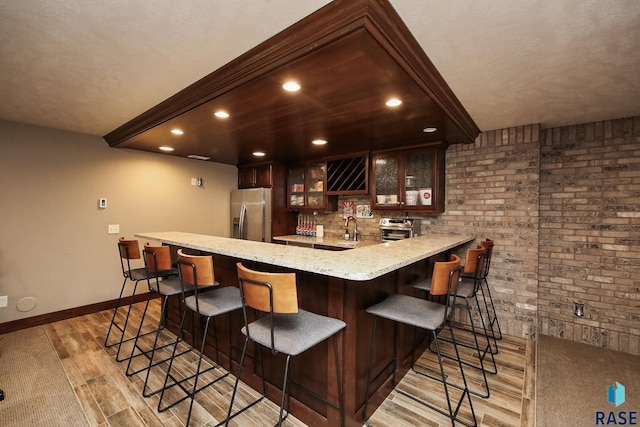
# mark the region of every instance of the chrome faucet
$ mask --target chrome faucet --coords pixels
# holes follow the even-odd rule
[[[348,228],[349,220],[353,220],[354,225],[353,234],[353,241],[357,241],[358,239],[358,235],[357,222],[356,218],[352,216],[348,216],[345,222],[345,228]]]

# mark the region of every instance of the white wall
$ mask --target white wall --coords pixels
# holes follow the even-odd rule
[[[229,194],[237,185],[237,168],[233,166],[130,150],[112,148],[100,137],[0,121],[0,295],[8,295],[8,308],[0,308],[0,323],[113,299],[117,298],[122,281],[116,242],[121,235],[131,239],[136,232],[172,230],[229,236]],[[35,298],[37,306],[27,313],[16,310],[17,301],[30,297]],[[107,224],[120,224],[120,235],[107,235]],[[203,188],[191,186],[191,177],[203,177]],[[107,198],[108,208],[99,210],[97,204],[100,197]]]

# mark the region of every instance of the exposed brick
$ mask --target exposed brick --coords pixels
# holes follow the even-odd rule
[[[446,151],[446,212],[440,216],[414,215],[423,219],[423,233],[446,232],[477,235],[478,240],[488,237],[496,241],[489,280],[500,323],[505,334],[534,339],[540,333],[640,355],[640,179],[640,117],[547,129],[542,129],[536,124],[482,132],[473,144],[453,144]],[[338,234],[344,231],[341,213],[321,214],[326,231]],[[376,212],[373,220],[359,220],[358,225],[368,240],[377,238],[377,222],[382,214]],[[573,315],[575,301],[585,303],[585,318],[578,318]],[[343,198],[369,204],[368,196]]]
[[[549,295],[568,305],[546,303],[544,312],[539,311],[539,323],[549,335],[560,336],[558,328],[549,327],[549,321],[571,309],[571,301],[585,302],[586,320],[570,317],[567,321],[580,326],[580,332],[571,339],[637,354],[638,335],[633,331],[640,328],[640,319],[631,319],[627,310],[638,312],[638,308],[631,299],[622,297],[640,275],[640,265],[633,265],[640,257],[640,227],[630,228],[630,221],[640,217],[640,191],[632,186],[640,171],[639,138],[633,124],[640,122],[636,118],[601,122],[546,130],[541,139],[541,158],[545,159],[542,168],[546,173],[540,175],[540,211],[546,213],[541,217],[540,236],[540,260],[545,259],[545,271],[551,270],[552,274],[540,275],[539,296]],[[575,254],[575,259],[567,260],[557,254],[558,249],[564,254]],[[587,243],[580,243],[585,236]],[[551,209],[556,215],[548,214]],[[557,292],[560,285],[563,292]],[[554,268],[558,263],[562,268]],[[566,326],[562,332],[566,335]]]

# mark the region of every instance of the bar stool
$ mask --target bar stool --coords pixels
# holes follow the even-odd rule
[[[142,393],[144,397],[149,397],[161,391],[161,388],[151,392],[147,392],[147,386],[152,368],[168,361],[168,357],[155,360],[156,351],[176,344],[183,338],[181,329],[175,339],[159,346],[158,343],[161,331],[165,329],[163,325],[166,315],[166,308],[170,296],[182,296],[182,286],[178,276],[160,277],[161,272],[172,268],[171,254],[169,246],[152,246],[148,243],[144,246],[143,253],[149,292],[148,305],[153,293],[162,296],[162,301],[159,320],[155,329],[145,334],[141,334],[145,318],[145,314],[141,319],[126,370],[126,375],[131,376],[147,370]],[[156,333],[151,349],[146,350],[142,349],[139,343],[140,337],[152,333]],[[131,370],[133,360],[141,356],[148,358],[148,364],[136,370]],[[185,292],[193,292],[193,286],[185,284]],[[177,357],[190,351],[189,347],[174,357]],[[186,309],[182,305],[183,300],[181,297],[180,314]],[[137,349],[139,353],[135,354]]]
[[[186,255],[181,248],[178,252],[178,268],[184,302],[185,307],[192,311],[197,315],[205,319],[205,325],[202,335],[200,352],[195,374],[179,379],[173,376],[171,372],[176,356],[178,346],[176,341],[169,363],[158,405],[158,411],[163,412],[189,398],[191,399],[185,426],[188,426],[191,416],[195,395],[199,392],[229,375],[229,371],[199,387],[198,382],[200,376],[219,367],[220,358],[217,340],[217,332],[215,326],[215,317],[241,308],[242,304],[239,287],[231,286],[220,286],[215,280],[215,276],[212,256]],[[216,364],[204,370],[201,370],[203,357],[210,320],[214,320],[214,342],[217,359]],[[187,395],[162,408],[165,393],[170,387],[179,386]],[[182,384],[193,379],[193,387],[189,390]],[[186,314],[186,309],[182,314],[180,329],[182,331]],[[194,290],[194,294],[189,296],[184,295],[189,286]],[[169,379],[174,382],[168,386]]]
[[[486,249],[486,261],[484,270],[481,278],[485,287],[480,287],[487,306],[487,310],[489,321],[489,326],[488,328],[491,332],[494,340],[502,340],[502,333],[495,308],[487,278],[489,273],[491,262],[494,244],[493,240],[486,239],[479,244]],[[486,294],[483,292],[486,287]],[[487,295],[489,303],[487,304]],[[497,328],[497,331],[494,329]],[[497,350],[497,343],[496,348]]]
[[[131,260],[135,260],[141,258],[138,240],[127,240],[122,236],[118,242],[118,249],[123,277],[123,281],[118,299],[104,343],[105,347],[108,348],[118,345],[118,350],[115,357],[118,362],[126,360],[126,358],[120,358],[120,352],[122,347],[122,343],[130,341],[135,339],[135,337],[125,339],[126,332],[132,307],[134,303],[137,287],[139,282],[147,279],[147,274],[144,267],[138,268],[131,268]],[[117,314],[121,304],[126,286],[128,280],[134,281],[134,285],[127,311],[125,319],[121,327],[116,320]],[[114,327],[122,332],[119,340],[109,345],[109,338]],[[159,271],[159,276],[164,277],[168,277],[178,274],[177,270],[170,267],[168,270]],[[148,300],[145,309],[145,314],[148,304]]]
[[[476,249],[484,249],[485,260],[482,268],[478,275],[473,271],[468,272],[466,268],[461,275],[464,279],[471,280],[479,280],[477,289],[482,296],[484,306],[487,319],[483,332],[487,337],[491,339],[492,343],[490,350],[494,355],[499,353],[499,349],[496,341],[502,337],[498,338],[494,330],[497,320],[495,309],[488,284],[487,279],[489,268],[489,262],[493,246],[493,242],[489,240],[484,240],[478,245]],[[486,287],[487,293],[484,292]],[[497,326],[499,330],[499,322]]]
[[[333,342],[339,402],[336,404],[299,385],[300,388],[340,411],[341,425],[344,425],[344,411],[342,387],[340,376],[337,333],[347,326],[344,321],[308,312],[298,307],[296,278],[295,273],[268,273],[251,270],[237,262],[238,275],[242,297],[244,319],[245,325],[240,331],[246,336],[239,368],[229,408],[227,423],[230,418],[247,350],[247,345],[251,341],[271,350],[272,354],[283,353],[286,358],[278,425],[279,427],[289,414],[289,404],[285,415],[284,410],[285,398],[290,381],[289,368],[292,357],[296,356],[333,336]],[[264,314],[256,320],[249,323],[247,312],[247,307]],[[264,387],[262,396],[237,412],[234,416],[265,398]]]
[[[490,397],[490,391],[487,378],[487,373],[492,374],[497,374],[497,368],[489,340],[489,337],[477,294],[481,284],[481,276],[484,270],[485,258],[485,249],[481,247],[474,249],[469,249],[466,253],[465,264],[463,270],[460,274],[460,279],[456,291],[456,297],[460,298],[464,301],[470,324],[470,331],[473,338],[473,344],[467,344],[459,341],[457,345],[475,350],[475,354],[477,354],[478,364],[471,363],[463,360],[461,363],[476,369],[482,373],[484,386],[484,392],[478,392],[474,390],[470,390],[471,393],[479,397],[486,398]],[[482,329],[479,329],[474,322],[470,302],[471,299],[475,300]],[[430,293],[430,284],[425,281],[420,281],[413,287]],[[493,369],[486,368],[484,359],[489,355],[493,366]],[[480,336],[486,340],[486,345],[481,350],[479,342]],[[466,330],[466,329],[451,323],[451,326]],[[450,358],[454,358],[446,353],[444,356]],[[441,340],[449,342],[446,338]]]
[[[444,297],[444,305],[435,302],[407,295],[396,294],[388,297],[383,301],[366,309],[366,312],[374,316],[370,355],[363,412],[364,419],[367,424],[367,408],[369,396],[369,388],[372,381],[371,371],[374,358],[376,328],[378,319],[381,318],[427,330],[431,333],[438,358],[440,373],[440,378],[418,371],[412,363],[412,369],[415,373],[442,383],[447,401],[447,411],[421,399],[403,390],[396,388],[396,392],[409,398],[450,418],[453,427],[456,421],[468,426],[476,426],[477,423],[462,364],[459,356],[453,328],[449,327],[452,341],[463,382],[463,387],[448,382],[444,369],[443,358],[439,348],[439,339],[437,331],[450,324],[456,297],[456,287],[460,272],[460,258],[456,255],[452,255],[449,262],[436,262],[431,280],[431,295]],[[392,382],[395,387],[395,374],[397,363],[396,327],[394,328],[393,359],[377,374],[373,376],[373,380],[377,379],[391,364],[392,367]],[[473,419],[471,423],[459,417],[458,413],[466,397]],[[449,386],[463,390],[460,398],[454,408],[450,397]]]

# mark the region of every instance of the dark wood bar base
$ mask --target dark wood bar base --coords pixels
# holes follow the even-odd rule
[[[296,270],[299,305],[305,310],[343,320],[348,325],[338,336],[345,409],[345,425],[350,426],[362,426],[362,418],[373,318],[365,312],[366,308],[395,293],[414,295],[412,284],[428,274],[435,261],[444,260],[446,253],[414,263],[368,281],[353,281]],[[334,402],[338,401],[332,342],[325,342],[294,358],[291,368],[291,413],[305,424],[316,426],[340,426],[340,415],[337,409],[313,397],[295,384],[300,385]],[[396,347],[399,360],[395,375],[398,382],[410,368],[413,350],[420,354],[427,346],[426,339],[414,348],[414,329],[382,321],[378,327],[373,371],[379,371],[393,359],[393,328],[398,327]],[[220,361],[216,356],[213,331],[207,340],[206,355],[227,369],[231,366],[231,373],[236,375],[244,338],[240,331],[243,324],[242,312],[238,311],[215,319]],[[214,254],[215,279],[223,286],[238,286],[236,264],[240,261],[249,268],[261,271],[279,272],[292,271],[271,265]],[[263,354],[268,399],[279,403],[283,378],[284,357],[263,350]],[[391,367],[372,386],[373,393],[369,401],[368,414],[372,413],[392,390]],[[249,353],[252,357],[245,365],[241,379],[256,390],[261,390],[260,366],[254,360],[256,348],[250,348]],[[200,344],[200,321],[189,312],[183,331],[185,341],[198,348]],[[176,333],[180,321],[178,299],[170,300],[167,319],[167,326]]]

